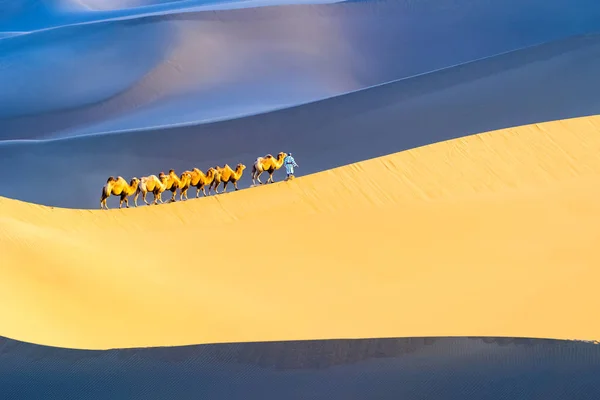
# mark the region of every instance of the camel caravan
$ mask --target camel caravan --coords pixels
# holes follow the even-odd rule
[[[180,201],[188,200],[188,190],[192,187],[196,189],[196,198],[200,198],[200,191],[205,196],[210,195],[212,190],[215,194],[225,193],[230,182],[237,192],[238,184],[246,167],[243,163],[239,163],[234,170],[227,163],[223,167],[217,166],[208,168],[205,173],[197,168],[184,171],[179,175],[172,169],[166,175],[163,171],[158,175],[151,175],[138,178],[133,176],[129,183],[121,176],[110,176],[103,187],[100,202],[100,209],[108,209],[107,201],[110,196],[120,197],[119,208],[125,207],[129,209],[129,197],[134,196],[134,204],[137,208],[139,195],[142,194],[142,199],[146,205],[153,205],[164,204],[162,197],[164,192],[171,191],[171,197],[167,202],[175,202],[178,189]],[[269,177],[265,183],[274,183],[273,175],[275,171],[281,168],[288,153],[280,152],[276,157],[270,154],[257,158],[253,164],[251,177],[253,186],[263,183],[259,178],[264,172],[268,173]],[[150,193],[154,196],[151,204],[146,197]],[[223,188],[220,193],[218,189],[222,183]]]

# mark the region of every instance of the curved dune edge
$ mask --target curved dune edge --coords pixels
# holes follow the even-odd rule
[[[0,306],[1,335],[24,341],[62,347],[96,349],[252,341],[427,336],[502,336],[592,340],[600,338],[600,324],[592,318],[600,304],[597,294],[600,230],[600,115],[506,129],[439,143],[263,187],[182,203],[112,211],[57,209],[0,198]]]

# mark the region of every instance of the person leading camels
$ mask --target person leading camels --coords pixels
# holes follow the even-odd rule
[[[294,167],[298,168],[299,167],[295,161],[293,157],[291,152],[285,157],[284,162],[285,166],[287,175],[286,180],[293,179],[294,177]]]

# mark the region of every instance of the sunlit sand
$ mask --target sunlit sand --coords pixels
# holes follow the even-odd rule
[[[282,182],[283,171],[275,172],[276,183],[197,200],[118,210],[116,198],[109,198],[110,211],[49,208],[0,197],[0,315],[1,335],[41,344],[92,349],[269,340],[422,336],[517,336],[591,340],[600,338],[600,326],[593,317],[600,304],[596,289],[600,274],[600,116],[513,128],[443,142]]]

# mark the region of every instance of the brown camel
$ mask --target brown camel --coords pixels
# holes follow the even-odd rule
[[[228,183],[232,183],[234,186],[236,191],[238,190],[237,183],[242,177],[243,171],[246,167],[243,163],[238,163],[234,172],[228,164],[221,168],[220,166],[215,167],[217,173],[213,185],[215,193],[219,193],[218,191],[218,187],[221,182],[223,183],[223,191],[222,193],[226,192],[226,188]]]
[[[210,192],[210,187],[214,181],[217,171],[212,167],[207,170],[206,174],[197,168],[195,168],[191,171],[184,171],[191,174],[191,180],[190,184],[186,189],[182,191],[182,196],[183,194],[187,200],[188,197],[187,192],[190,185],[191,186],[196,188],[196,198],[198,198],[201,190],[202,190],[204,196],[207,196],[205,189],[207,186]]]
[[[179,183],[180,195],[180,200],[184,201],[183,200],[184,194],[186,195],[186,200],[187,198],[187,191],[191,185],[192,175],[190,171],[184,171],[179,178],[180,184]]]
[[[124,201],[126,206],[129,209],[128,197],[135,193],[137,191],[140,181],[137,177],[133,177],[129,184],[120,176],[116,177],[110,176],[102,190],[102,193],[100,203],[101,209],[108,209],[107,200],[111,195],[120,196],[119,208],[121,208]]]
[[[154,197],[153,205],[157,205],[158,200],[162,203],[162,193],[167,189],[167,185],[169,176],[161,172],[158,177],[155,175],[151,175],[146,177],[142,177],[135,193],[134,199],[134,203],[137,208],[137,199],[140,193],[142,193],[142,198],[144,202],[148,205],[150,205],[146,199],[146,195],[149,193],[153,193]]]
[[[255,161],[252,168],[252,177],[253,185],[256,184],[255,180],[257,180],[260,184],[264,184],[260,180],[260,175],[264,172],[269,172],[269,178],[266,183],[274,183],[273,174],[276,170],[280,169],[284,162],[284,160],[288,153],[280,152],[276,158],[269,154],[263,157],[258,157]]]
[[[181,187],[182,184],[179,176],[177,176],[177,175],[173,169],[169,170],[167,185],[166,191],[167,190],[171,191],[172,195],[172,196],[168,201],[168,202],[172,202],[176,201],[176,193],[177,189]],[[162,199],[161,202],[162,204]]]

